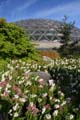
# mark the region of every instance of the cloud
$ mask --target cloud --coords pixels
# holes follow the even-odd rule
[[[76,2],[67,3],[66,5],[64,4],[65,5],[60,5],[53,8],[48,9],[50,8],[42,10],[35,13],[34,16],[37,17],[47,17],[51,15],[60,15],[61,14],[66,15],[64,14],[68,15],[67,14],[70,16],[80,15],[80,2],[78,2],[74,1]]]
[[[17,15],[21,15],[22,12],[22,15],[25,10],[26,10],[38,1],[39,0],[30,0],[20,6],[14,9],[14,10],[11,15],[13,17],[15,17]]]
[[[21,6],[16,9],[18,11],[22,11],[28,8],[37,2],[37,0],[31,0],[25,3]]]

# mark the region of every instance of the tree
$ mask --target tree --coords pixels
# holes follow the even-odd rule
[[[7,23],[6,20],[2,19],[0,19],[0,57],[4,58],[8,57],[11,58],[24,58],[22,57],[37,58],[33,56],[37,55],[37,53],[34,46],[30,41],[28,35],[26,35],[25,31],[21,28],[12,23]]]
[[[6,21],[6,19],[4,18],[0,18],[0,27],[4,25],[5,25]]]
[[[58,51],[59,52],[60,52],[62,56],[71,56],[73,53],[73,47],[71,42],[70,41],[72,40],[71,35],[72,30],[74,27],[74,22],[72,22],[68,23],[67,21],[68,17],[66,16],[64,16],[63,23],[63,24],[60,28],[60,33],[62,34],[61,39],[61,40],[63,44],[63,46],[62,44]]]
[[[60,31],[61,35],[62,33],[61,40],[64,44],[68,44],[69,41],[71,41],[71,32],[74,26],[74,22],[70,22],[70,23],[67,22],[68,18],[69,17],[65,16],[64,15],[63,24],[60,29]]]

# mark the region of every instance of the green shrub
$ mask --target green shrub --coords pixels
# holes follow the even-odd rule
[[[26,35],[25,31],[21,28],[12,23],[7,23],[4,19],[0,19],[0,57],[5,58],[3,59],[8,58],[23,58],[25,57],[37,60],[38,56],[38,52],[37,54],[35,47],[34,49],[34,45],[30,42],[28,35]]]

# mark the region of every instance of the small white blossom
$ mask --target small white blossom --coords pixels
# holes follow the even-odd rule
[[[58,91],[58,94],[63,97],[64,97],[64,93],[60,91]]]
[[[17,100],[19,97],[17,94],[13,96],[16,98]]]
[[[43,93],[42,96],[45,97],[47,96],[47,93]]]
[[[54,99],[52,98],[54,97],[50,97],[50,100]]]
[[[74,116],[75,115],[69,114],[66,116],[66,120],[73,120]]]
[[[9,83],[5,86],[8,88],[11,88],[11,85]]]
[[[12,111],[12,109],[10,109],[8,113],[11,113]]]
[[[64,101],[63,101],[61,105],[62,106],[63,106],[68,102]]]
[[[38,81],[40,82],[44,82],[44,79],[40,78]]]
[[[21,101],[19,102],[23,102],[23,103],[27,101],[25,100],[27,99],[23,98],[18,99]]]
[[[28,74],[31,70],[28,70],[24,73]]]
[[[58,115],[58,110],[55,110],[53,113],[53,115],[54,117]]]
[[[31,86],[33,84],[29,81],[27,81],[26,85],[30,85]]]
[[[20,81],[19,80],[19,84],[25,83],[24,82],[24,80]]]
[[[40,76],[36,76],[35,79],[36,82],[37,80],[39,77]]]
[[[54,102],[60,103],[60,100],[58,99],[54,99]]]
[[[38,98],[38,101],[39,103],[43,101],[42,100],[41,98]]]
[[[36,94],[32,94],[31,93],[30,98],[34,98],[38,96]]]
[[[50,120],[51,119],[51,115],[50,114],[46,114],[45,116],[47,120]]]
[[[55,104],[54,107],[56,109],[58,109],[60,107],[59,104]]]
[[[19,104],[17,102],[16,105],[13,106],[13,110],[16,111],[19,106]]]
[[[5,91],[5,92],[10,93],[11,92],[6,86]]]
[[[49,85],[52,86],[54,82],[51,78],[51,80],[49,80]]]
[[[32,102],[30,102],[30,106],[33,107],[34,103]]]
[[[14,117],[18,117],[19,116],[17,112],[15,112],[14,115]]]
[[[44,114],[46,110],[46,108],[44,106],[42,109],[42,114]]]

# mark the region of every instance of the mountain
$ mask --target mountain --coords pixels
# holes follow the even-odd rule
[[[60,38],[61,34],[58,32],[60,31],[58,31],[63,24],[63,22],[53,20],[45,19],[30,19],[26,20],[23,20],[15,22],[16,24],[17,25],[21,27],[25,28],[26,31],[29,35],[32,40],[36,40],[40,41],[45,40],[49,41],[60,40]],[[72,29],[71,36],[73,39],[73,40],[77,41],[75,40],[80,40],[80,29],[76,27],[75,27]]]

